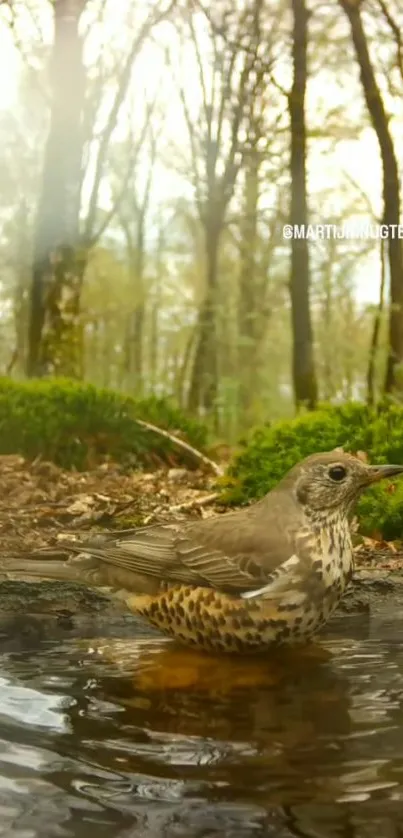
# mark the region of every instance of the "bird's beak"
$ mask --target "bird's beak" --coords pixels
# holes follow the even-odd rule
[[[390,478],[397,475],[403,473],[403,465],[374,465],[370,466],[367,466],[368,483],[371,484],[379,481],[385,478]]]

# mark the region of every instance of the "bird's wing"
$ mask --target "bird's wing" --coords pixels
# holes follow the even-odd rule
[[[101,564],[112,566],[128,573],[128,583],[130,573],[140,576],[151,577],[158,580],[174,581],[188,584],[195,583],[195,578],[188,569],[177,560],[175,548],[175,540],[178,527],[174,525],[166,524],[141,527],[129,532],[121,537],[107,537],[80,543],[69,544],[71,550],[75,552],[86,553],[99,560]]]
[[[224,546],[214,548],[205,543],[196,545],[192,538],[180,540],[177,549],[182,563],[203,579],[205,584],[230,593],[243,593],[247,596],[260,595],[264,590],[265,596],[275,596],[299,583],[306,562],[309,558],[309,545],[312,535],[302,528],[300,531],[292,533],[290,538],[278,538],[274,531],[267,533],[261,543],[251,534],[250,540],[240,537],[237,543],[229,542],[226,550]]]
[[[286,529],[280,523],[277,515],[270,516],[263,531],[257,529],[254,516],[247,510],[242,518],[239,513],[231,513],[194,524],[183,528],[183,524],[164,524],[140,528],[128,535],[106,541],[104,545],[93,546],[89,543],[80,545],[80,549],[95,557],[101,562],[127,572],[129,585],[131,574],[157,579],[172,584],[203,585],[234,593],[251,592],[265,589],[268,596],[270,586],[274,585],[273,591],[283,587],[281,580],[287,577],[287,587],[299,578],[300,560],[306,550],[306,539],[296,526]]]

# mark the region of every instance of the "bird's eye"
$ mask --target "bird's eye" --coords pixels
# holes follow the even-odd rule
[[[339,482],[345,479],[347,473],[345,468],[341,465],[337,465],[329,468],[329,472],[328,473],[330,478],[335,482]]]

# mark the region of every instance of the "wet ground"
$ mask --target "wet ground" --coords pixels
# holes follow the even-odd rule
[[[209,657],[184,650],[117,617],[113,623],[90,615],[73,625],[52,617],[9,616],[0,629],[0,834],[12,838],[67,838],[71,836],[146,836],[152,838],[206,838],[210,836],[253,838],[259,836],[337,838],[396,838],[403,834],[403,613],[392,613],[386,599],[375,616],[365,612],[339,615],[316,646],[261,660],[236,660]]]

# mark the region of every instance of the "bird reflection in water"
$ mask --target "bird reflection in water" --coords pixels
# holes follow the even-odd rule
[[[378,838],[389,833],[375,827],[398,804],[393,799],[396,783],[396,763],[384,759],[389,747],[399,753],[398,730],[393,720],[399,703],[390,703],[388,689],[396,690],[399,669],[395,665],[396,647],[368,660],[366,640],[331,640],[327,643],[252,659],[211,656],[182,648],[160,638],[64,640],[41,653],[29,652],[29,673],[39,671],[44,691],[65,697],[61,730],[28,732],[46,752],[58,757],[49,761],[42,777],[50,787],[59,790],[60,807],[71,810],[62,823],[75,835],[78,821],[88,809],[90,820],[97,806],[98,816],[110,829],[123,828],[122,838],[129,838],[133,827],[148,838],[222,836],[249,838],[271,834],[279,838],[345,838]],[[14,678],[24,674],[24,658],[6,664]],[[379,730],[380,739],[373,743],[378,711],[385,712]],[[46,818],[46,800],[37,817]],[[385,700],[370,698],[385,693]],[[373,818],[376,803],[378,821]]]
[[[87,688],[81,690],[81,699],[69,712],[74,733],[82,748],[100,741],[100,717],[89,709],[93,698],[112,709],[103,716],[107,736],[114,741],[118,752],[124,736],[126,743],[121,750],[126,772],[149,771],[164,765],[164,776],[194,782],[213,784],[215,796],[226,798],[229,787],[236,798],[252,799],[260,805],[283,804],[288,793],[301,786],[301,800],[312,794],[323,800],[334,799],[340,792],[337,764],[342,758],[343,747],[328,746],[339,737],[341,741],[350,731],[348,684],[333,668],[331,656],[323,647],[313,646],[266,657],[247,660],[211,656],[181,648],[162,640],[116,641],[91,641],[91,659],[86,658]],[[97,757],[107,769],[109,750],[102,747],[97,752]]]
[[[95,692],[98,699],[121,711],[108,717],[115,729],[108,732],[119,751],[118,740],[124,735],[126,743],[120,752],[126,776],[151,778],[144,794],[178,798],[204,797],[206,807],[226,806],[235,813],[239,805],[261,814],[260,827],[240,834],[251,837],[271,833],[281,838],[379,838],[370,794],[356,794],[350,779],[355,753],[355,731],[350,710],[354,685],[333,662],[338,650],[337,641],[328,647],[312,645],[299,650],[290,649],[258,659],[242,660],[226,657],[214,657],[184,649],[158,639],[140,641],[134,645],[124,640],[92,643],[93,657],[102,664],[93,664]],[[99,741],[98,721],[93,717],[93,732],[89,716],[77,712],[72,719],[76,735]],[[379,777],[374,759],[361,761],[363,782],[382,788],[382,767]],[[357,817],[357,806],[367,797],[373,815]],[[394,803],[387,800],[377,802],[380,817]],[[96,755],[107,769],[106,750]],[[226,834],[222,826],[214,834]],[[357,760],[355,769],[358,777],[360,771]]]

